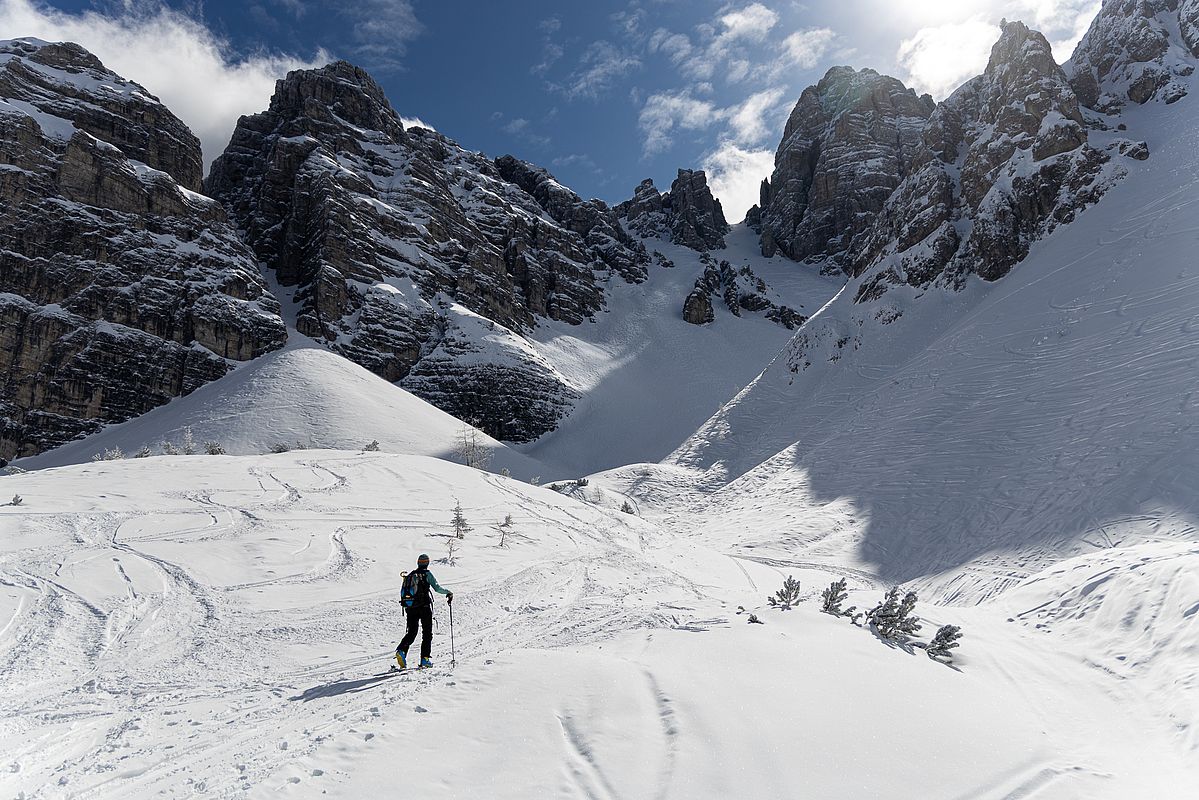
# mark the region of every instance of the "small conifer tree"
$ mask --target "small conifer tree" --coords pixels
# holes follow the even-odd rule
[[[190,426],[183,428],[182,437],[182,445],[181,447],[183,454],[192,455],[197,452],[197,447],[194,435]]]
[[[801,585],[800,581],[796,579],[792,576],[788,576],[785,580],[782,588],[776,592],[773,596],[768,597],[768,601],[771,606],[784,610],[790,610],[792,606],[798,603]]]
[[[507,514],[502,522],[496,526],[496,530],[500,533],[499,547],[506,547],[506,537],[514,532],[514,522],[511,514]]]
[[[466,534],[472,529],[468,524],[463,512],[460,501],[457,501],[454,509],[451,523],[454,533],[454,538],[461,540],[465,538]]]

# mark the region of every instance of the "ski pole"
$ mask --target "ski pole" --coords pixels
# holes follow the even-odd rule
[[[454,639],[453,614],[452,607],[452,601],[448,602],[449,610],[450,629],[451,639],[451,667],[455,666],[456,662]]]

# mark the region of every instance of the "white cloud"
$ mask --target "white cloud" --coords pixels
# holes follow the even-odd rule
[[[729,122],[735,141],[744,145],[751,145],[759,142],[772,132],[766,118],[769,112],[776,108],[784,94],[782,88],[773,88],[752,95],[742,105],[731,110]]]
[[[701,164],[707,175],[713,194],[720,200],[727,219],[732,223],[741,222],[750,207],[758,202],[761,181],[772,173],[774,162],[773,151],[766,149],[746,150],[726,140],[702,159]]]
[[[778,14],[760,3],[755,2],[744,8],[728,12],[720,16],[719,21],[724,28],[718,38],[728,44],[740,39],[751,41],[761,41],[775,25],[778,21]]]
[[[792,33],[783,40],[780,67],[796,66],[802,69],[809,69],[816,66],[836,37],[830,28],[813,28]]]
[[[943,99],[966,80],[982,72],[988,60],[991,47],[1001,33],[996,25],[979,17],[962,22],[922,28],[912,37],[901,42],[897,56],[898,63],[906,70],[905,83],[919,92],[928,92],[938,99]]]
[[[567,86],[562,87],[568,97],[589,97],[594,99],[611,87],[615,81],[642,64],[637,57],[623,51],[608,41],[600,40],[589,45],[580,60],[580,68],[570,76]]]
[[[676,129],[700,130],[707,127],[722,117],[722,112],[710,102],[693,98],[688,91],[676,93],[660,93],[652,95],[647,99],[639,115],[639,126],[645,137],[643,144],[643,155],[648,157],[668,149],[672,143],[672,132]]]
[[[991,46],[999,36],[998,22],[1003,17],[1022,20],[1045,35],[1052,47],[1055,59],[1060,63],[1067,61],[1101,5],[1100,0],[959,0],[951,5],[938,0],[912,0],[905,6],[905,17],[923,26],[901,43],[898,54],[898,63],[909,71],[905,81],[919,91],[928,91],[938,98],[946,96],[965,80],[981,72],[985,67]]]
[[[50,41],[74,41],[91,51],[111,70],[146,87],[184,121],[201,140],[207,164],[225,149],[238,116],[265,110],[277,80],[293,69],[325,64],[329,58],[321,51],[312,62],[286,55],[259,55],[239,60],[231,56],[227,45],[199,22],[161,6],[147,12],[112,17],[89,11],[77,15],[35,6],[27,0],[0,0],[0,30],[7,36],[31,36]]]
[[[366,61],[366,65],[375,70],[398,70],[401,66],[401,58],[405,52],[407,41],[416,38],[424,29],[416,16],[411,0],[357,0],[343,6],[343,13],[353,21],[352,32],[355,42],[355,54]]]
[[[779,21],[778,14],[761,3],[756,2],[739,9],[726,10],[711,22],[696,26],[697,42],[686,35],[659,28],[650,36],[647,46],[650,53],[660,52],[667,56],[685,77],[699,80],[710,80],[716,73],[717,69],[726,64],[725,77],[732,82],[740,81],[750,74],[751,63],[741,55],[747,47],[763,42]]]
[[[740,147],[752,147],[776,132],[772,128],[771,113],[776,110],[785,93],[782,88],[776,87],[753,94],[743,103],[722,108],[709,101],[695,98],[690,90],[654,94],[648,97],[639,115],[639,126],[644,135],[643,156],[648,157],[664,151],[673,144],[673,133],[677,130],[700,130],[721,122],[728,123],[721,139]]]

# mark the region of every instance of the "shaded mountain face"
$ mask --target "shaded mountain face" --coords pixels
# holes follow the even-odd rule
[[[826,260],[837,267],[856,236],[865,230],[894,190],[924,154],[922,131],[935,106],[930,96],[918,96],[899,81],[871,70],[833,67],[818,84],[805,90],[791,113],[775,156],[775,169],[770,179],[762,184],[761,207],[750,210],[750,220],[760,228],[763,255],[771,256],[777,251],[795,260]]]
[[[525,441],[551,430],[576,396],[574,390],[524,344],[520,336],[545,318],[578,325],[605,307],[605,282],[612,279],[636,283],[644,279],[648,256],[623,230],[612,211],[599,201],[584,201],[540,168],[507,156],[494,160],[466,150],[435,131],[404,128],[379,86],[361,69],[339,61],[317,70],[294,71],[278,83],[268,111],[240,119],[228,149],[215,161],[206,186],[229,209],[254,251],[296,304],[296,328],[339,353],[503,439]]]
[[[199,142],[184,124],[143,88],[108,71],[94,56],[76,45],[17,40],[0,43],[0,457],[31,455],[97,428],[135,416],[225,374],[234,362],[253,358],[280,346],[287,337],[277,302],[267,289],[256,263],[218,203],[199,194],[202,162]]]
[[[726,246],[724,238],[729,229],[719,200],[713,196],[707,182],[706,173],[702,170],[679,169],[677,177],[668,192],[659,192],[651,179],[646,179],[635,189],[633,197],[614,208],[616,215],[627,222],[629,228],[643,237],[658,237],[700,251],[722,249]]]

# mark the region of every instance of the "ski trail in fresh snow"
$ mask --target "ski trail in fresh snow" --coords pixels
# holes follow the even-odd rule
[[[962,623],[967,635],[957,671],[880,643],[859,628],[804,606],[783,614],[764,608],[764,596],[792,569],[810,591],[843,574],[851,580],[850,602],[864,608],[879,592],[868,576],[804,557],[714,547],[697,535],[504,478],[426,458],[308,451],[267,456],[141,459],[7,477],[27,505],[0,510],[0,672],[0,791],[32,797],[135,798],[193,793],[253,798],[281,791],[348,797],[385,795],[393,789],[396,752],[415,765],[456,764],[435,777],[415,767],[411,779],[429,799],[469,796],[528,798],[531,785],[562,796],[688,798],[718,795],[785,796],[799,784],[817,793],[941,800],[1079,792],[1106,798],[1139,780],[1149,787],[1195,777],[1170,743],[1178,727],[1199,718],[1190,685],[1169,663],[1186,664],[1197,607],[1183,552],[1104,550],[1060,573],[1019,577],[1003,602],[971,609],[923,608],[927,624]],[[456,668],[448,671],[448,616],[439,602],[433,670],[382,677],[404,626],[396,601],[399,574],[426,550],[442,583],[455,591]],[[471,525],[454,565],[441,563],[454,502],[461,502]],[[1134,640],[1109,618],[1121,607],[1139,608],[1134,630],[1176,632]],[[894,759],[890,744],[865,733],[904,729],[911,758]],[[932,791],[919,770],[933,758],[970,769],[943,771]],[[844,753],[864,754],[873,771],[830,769]],[[1185,702],[1170,715],[1153,702],[1170,686]],[[511,513],[516,532],[502,549],[492,527]],[[978,580],[1003,581],[1001,566],[980,564]],[[1093,618],[1103,626],[1076,640],[1068,631]],[[747,625],[738,605],[758,614],[765,625]],[[1155,594],[1158,578],[1174,588]]]

